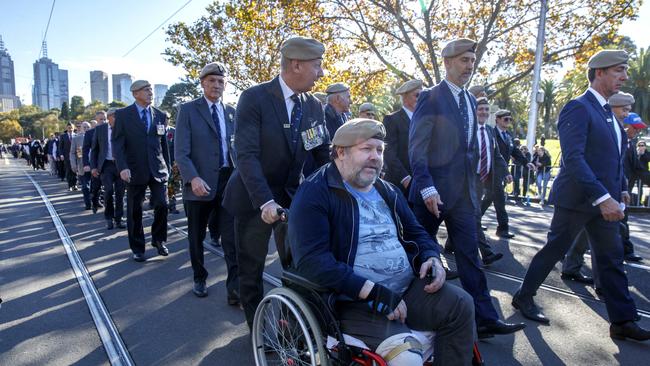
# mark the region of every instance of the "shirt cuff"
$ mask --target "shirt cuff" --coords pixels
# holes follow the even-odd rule
[[[612,197],[609,195],[611,194],[607,193],[606,194],[602,196],[592,203],[592,206],[596,206],[608,199]]]
[[[436,194],[438,194],[438,192],[434,186],[430,186],[430,187],[425,188],[420,191],[421,195],[423,199],[424,200]]]
[[[409,179],[412,177],[409,175],[405,176],[400,182],[402,184],[408,179]]]
[[[273,198],[272,200],[270,200],[265,203],[261,206],[260,205],[260,210],[263,210],[265,206],[266,207],[269,204],[274,202]]]

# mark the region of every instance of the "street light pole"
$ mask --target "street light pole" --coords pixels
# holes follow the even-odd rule
[[[536,48],[534,70],[530,104],[527,137],[527,144],[528,150],[532,152],[533,150],[536,134],[536,126],[537,122],[538,106],[540,102],[538,98],[541,73],[542,60],[544,47],[545,35],[545,27],[547,7],[547,0],[540,0],[540,7],[541,5]]]

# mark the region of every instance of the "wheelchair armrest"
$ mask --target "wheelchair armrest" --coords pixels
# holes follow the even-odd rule
[[[311,290],[322,293],[330,292],[331,291],[327,288],[319,285],[295,273],[290,270],[284,270],[282,274],[282,280],[301,287],[306,289]]]

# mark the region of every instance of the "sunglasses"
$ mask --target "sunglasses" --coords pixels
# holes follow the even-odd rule
[[[637,147],[646,147],[646,145],[644,144],[638,144]]]

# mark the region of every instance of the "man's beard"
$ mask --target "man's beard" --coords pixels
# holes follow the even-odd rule
[[[363,166],[363,167],[354,173],[353,180],[353,184],[358,187],[367,187],[374,184],[379,176],[381,169],[381,163],[379,166],[367,165]],[[361,176],[365,168],[371,168],[375,170],[375,172],[371,177],[367,177]]]

